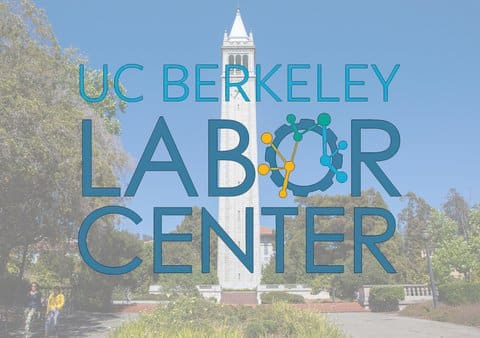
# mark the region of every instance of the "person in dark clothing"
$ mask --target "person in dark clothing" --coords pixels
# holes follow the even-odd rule
[[[29,337],[31,333],[30,330],[32,321],[35,316],[41,313],[42,303],[42,297],[37,283],[33,282],[27,296],[25,314],[26,319],[25,320],[25,337]]]

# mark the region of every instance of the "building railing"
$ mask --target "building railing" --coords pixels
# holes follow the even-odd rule
[[[404,291],[405,299],[399,302],[401,305],[412,304],[420,302],[428,301],[433,299],[431,289],[428,284],[397,284],[395,285],[366,285],[360,286],[358,292],[359,292],[358,299],[359,303],[364,306],[368,306],[369,302],[368,303],[369,297],[370,289],[374,287],[403,287]]]
[[[310,289],[310,287],[305,285],[299,284],[263,284],[259,286],[259,289],[266,290],[266,289],[270,290],[274,290],[279,291],[293,289]]]

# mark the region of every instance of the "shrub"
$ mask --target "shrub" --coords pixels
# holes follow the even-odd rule
[[[320,275],[316,277],[311,281],[312,293],[314,295],[318,294],[322,291],[326,291],[331,289],[332,279],[333,281],[333,275]]]
[[[254,319],[246,323],[244,329],[243,328],[244,333],[247,338],[254,338],[266,336],[269,334],[276,333],[278,328],[277,327],[277,323],[273,320],[258,318],[259,319]]]
[[[369,299],[369,307],[372,312],[390,312],[399,310],[399,301],[404,299],[404,291],[402,287],[374,287],[370,290]]]
[[[480,316],[477,315],[480,313],[480,303],[474,304],[463,304],[454,306],[445,304],[440,304],[435,310],[431,301],[427,303],[413,304],[408,306],[399,313],[401,316],[405,316],[438,321],[447,322],[463,325],[467,325],[476,327],[480,327]]]
[[[180,297],[179,299],[165,306],[160,306],[152,312],[141,316],[136,320],[125,323],[111,334],[110,338],[129,338],[133,337],[156,338],[172,337],[195,338],[225,337],[233,338],[268,337],[294,337],[311,338],[315,337],[334,338],[344,338],[345,336],[342,331],[324,317],[313,312],[299,309],[287,304],[280,303],[269,306],[260,306],[254,307],[222,305],[211,303],[201,298]]]
[[[283,302],[292,304],[305,303],[305,300],[303,296],[299,295],[290,294],[285,292],[281,292],[275,291],[277,292],[270,292],[261,294],[261,303],[264,304],[272,304],[278,302]]]
[[[457,281],[442,285],[439,288],[439,297],[441,302],[451,305],[469,304],[478,303],[480,302],[480,283],[471,283],[463,281]]]
[[[363,264],[363,273],[355,273],[352,268],[354,264],[350,257],[344,264],[345,266],[345,272],[341,274],[337,274],[333,279],[331,285],[335,287],[335,293],[337,298],[346,299],[352,299],[360,286],[365,285],[384,285],[393,284],[401,282],[399,274],[391,274],[386,272],[371,255],[366,255]]]

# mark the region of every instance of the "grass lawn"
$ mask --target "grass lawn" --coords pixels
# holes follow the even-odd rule
[[[429,303],[423,303],[411,305],[408,306],[399,313],[400,315],[405,316],[439,321],[471,326],[480,327],[480,303],[474,304],[465,304],[453,306],[453,305],[441,304],[434,310],[433,305],[430,301]]]
[[[271,305],[251,307],[245,306],[233,306],[216,304],[200,298],[181,298],[169,304],[158,306],[153,312],[142,315],[139,319],[125,324],[114,331],[111,338],[144,337],[148,338],[175,337],[207,338],[214,337],[234,338],[247,337],[306,337],[343,338],[347,336],[325,317],[307,310],[301,310],[287,304],[279,303]]]

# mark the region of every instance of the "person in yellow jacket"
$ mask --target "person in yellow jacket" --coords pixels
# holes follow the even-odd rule
[[[55,287],[53,293],[51,293],[48,299],[46,314],[45,333],[45,337],[49,337],[50,331],[54,331],[57,338],[58,336],[57,327],[58,321],[58,317],[62,308],[63,308],[65,301],[65,297],[61,292],[59,287]]]

